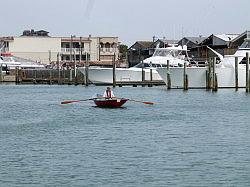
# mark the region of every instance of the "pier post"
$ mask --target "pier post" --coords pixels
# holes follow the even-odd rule
[[[208,90],[211,90],[211,81],[212,83],[211,78],[211,72],[212,66],[211,68],[212,61],[211,63],[211,58],[209,58],[208,61]]]
[[[218,91],[218,82],[217,75],[215,72],[213,79],[214,80],[213,85],[213,90],[214,92]]]
[[[142,82],[146,81],[145,80],[145,76],[144,67],[144,62],[142,61],[141,60],[142,64]]]
[[[210,75],[209,70],[206,70],[206,90],[209,91],[210,89]]]
[[[85,69],[85,80],[84,78],[85,83],[84,81],[85,86],[88,86],[89,84],[89,79],[88,81],[89,73],[89,69],[88,58],[88,54],[86,53],[85,52],[86,56]]]
[[[60,63],[59,58],[59,54],[58,52],[57,57],[58,71],[58,84],[59,86],[61,82],[60,79],[61,77],[60,72],[61,74],[60,69]]]
[[[2,67],[2,63],[0,66],[0,82],[3,82],[3,76]]]
[[[37,75],[37,70],[32,70],[33,73],[34,71],[33,84],[36,84],[38,82],[36,81]]]
[[[239,88],[238,83],[238,57],[235,57],[235,88],[237,92],[238,90],[238,86]]]
[[[77,73],[76,59],[76,50],[73,51],[74,55],[74,80],[76,86],[78,84]]]
[[[151,67],[150,70],[150,81],[153,81],[153,71]]]
[[[18,67],[15,67],[15,83],[18,84]]]
[[[171,78],[169,70],[170,70],[170,64],[168,59],[167,62],[167,89],[170,90],[171,88]]]
[[[246,91],[248,94],[249,90],[249,54],[247,51],[246,56]]]
[[[51,86],[52,82],[52,69],[49,69],[49,83]]]
[[[116,68],[115,57],[115,53],[113,57],[113,63],[112,61],[113,65],[112,63],[113,67],[113,87],[116,87]]]
[[[82,48],[82,37],[80,37],[80,43],[79,47],[80,45],[79,56],[79,64],[81,67],[82,55],[82,51],[83,53]]]
[[[216,57],[214,57],[212,63],[213,61],[212,68],[212,91],[217,91],[218,88],[215,87],[219,86],[217,84],[217,76],[215,71],[216,63]]]
[[[186,72],[187,70],[187,65],[185,61],[184,66],[183,79],[183,88],[184,90],[188,90],[188,77]]]

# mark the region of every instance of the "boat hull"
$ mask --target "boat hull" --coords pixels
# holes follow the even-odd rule
[[[187,67],[186,72],[188,76],[188,87],[191,88],[205,88],[206,86],[206,71],[209,70],[205,67]],[[232,67],[216,67],[215,70],[217,77],[218,87],[221,88],[234,88],[235,86],[235,69]],[[184,70],[184,68],[178,67],[171,67],[169,71],[171,79],[171,87],[174,88],[183,88],[184,82],[183,76]],[[246,78],[245,67],[243,66],[239,66],[238,73],[239,87],[245,87],[246,83],[245,84]],[[167,84],[167,72],[168,72],[167,68],[157,68],[157,71],[162,78],[165,83]]]
[[[104,108],[119,108],[123,106],[128,100],[129,99],[95,99],[94,102],[95,103],[97,107]]]
[[[105,68],[93,67],[89,67],[88,74],[89,81],[93,83],[113,83],[113,69],[111,68]],[[117,68],[116,71],[116,81],[121,82],[129,82],[142,81],[142,72],[141,68]],[[156,69],[152,69],[152,80],[162,80],[158,73],[157,73]],[[150,69],[144,69],[145,75],[145,80],[150,80],[151,76],[150,75]],[[78,68],[80,72],[84,75],[85,75],[85,69],[84,67],[82,68]]]

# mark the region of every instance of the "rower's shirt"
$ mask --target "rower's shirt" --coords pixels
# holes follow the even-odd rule
[[[111,91],[108,91],[106,90],[103,95],[103,97],[107,98],[111,98],[115,97],[113,93],[113,91],[109,90]]]

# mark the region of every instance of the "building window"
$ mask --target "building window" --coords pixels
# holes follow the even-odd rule
[[[105,47],[107,52],[110,52],[110,48],[111,46],[109,42],[107,42],[106,44],[105,42]]]
[[[84,42],[80,43],[82,48],[84,48],[84,43],[82,43]]]

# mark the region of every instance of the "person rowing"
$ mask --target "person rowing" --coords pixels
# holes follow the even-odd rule
[[[115,98],[115,96],[113,92],[110,87],[107,87],[107,88],[104,93],[103,96],[103,97],[108,99]]]

